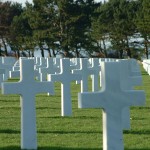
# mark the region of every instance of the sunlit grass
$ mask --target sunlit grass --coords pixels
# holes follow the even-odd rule
[[[101,109],[78,109],[77,94],[80,90],[80,85],[76,85],[73,81],[71,85],[72,103],[73,113],[71,117],[61,117],[61,106],[60,83],[55,83],[55,96],[47,96],[47,94],[38,94],[36,97],[37,129],[38,143],[38,149],[41,150],[102,150],[102,113]],[[145,90],[146,94],[146,105],[143,107],[132,107],[130,113],[131,111],[131,130],[127,131],[124,131],[124,142],[125,150],[146,150],[150,149],[150,112],[150,77],[142,68],[143,85],[140,87],[136,87],[137,89],[141,89]],[[18,95],[0,95],[0,150],[20,150],[20,101]],[[89,78],[89,88],[91,91],[91,81]],[[17,79],[13,79],[13,81],[17,81]]]

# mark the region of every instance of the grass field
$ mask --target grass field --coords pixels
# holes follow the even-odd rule
[[[60,92],[60,83],[55,84],[55,96],[48,96],[45,94],[38,94],[36,97],[37,126],[38,146],[38,150],[102,150],[102,109],[77,109],[77,94],[80,90],[80,85],[76,85],[74,81],[71,85],[72,100],[73,110],[73,115],[70,117],[60,117],[60,101],[61,97]],[[141,68],[142,72],[143,82],[143,86],[135,88],[145,90],[146,96],[146,103],[144,107],[132,107],[130,113],[131,111],[131,130],[127,131],[124,131],[124,144],[125,150],[150,150],[150,76]],[[18,95],[0,95],[0,150],[20,150],[20,103]],[[91,88],[91,80],[89,80],[89,88]]]

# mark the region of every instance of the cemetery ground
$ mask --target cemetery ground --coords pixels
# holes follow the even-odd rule
[[[77,97],[77,93],[80,92],[80,84],[76,85],[74,81],[71,84],[72,105],[73,109],[73,115],[70,117],[61,117],[61,88],[60,83],[55,83],[55,95],[47,96],[47,94],[36,94],[37,131],[38,149],[41,150],[102,150],[102,109],[78,109]],[[146,102],[145,106],[135,107],[131,107],[130,111],[131,113],[131,130],[123,130],[124,136],[124,144],[125,150],[150,150],[150,87],[150,77],[144,70],[141,65],[142,76],[143,80],[143,85],[135,88],[145,90],[146,96]],[[20,150],[20,97],[17,95],[4,95],[0,94],[0,150]],[[91,92],[91,80],[89,77],[89,89]],[[9,81],[17,81],[17,79],[9,79]]]

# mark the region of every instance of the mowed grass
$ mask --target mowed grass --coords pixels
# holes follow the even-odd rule
[[[40,94],[36,95],[36,103],[37,125],[37,131],[38,149],[41,150],[102,150],[103,145],[102,138],[102,109],[78,109],[77,94],[80,90],[80,85],[76,85],[73,81],[71,85],[72,105],[73,113],[71,117],[61,117],[61,92],[60,83],[55,83],[55,96],[47,96],[47,94]],[[131,107],[130,111],[131,113],[131,130],[123,131],[124,143],[125,150],[150,150],[150,77],[141,67],[143,80],[143,85],[139,87],[136,87],[136,89],[145,90],[146,96],[146,102],[145,106],[135,107]],[[20,97],[17,95],[2,95],[1,93],[0,98],[0,150],[20,150],[20,112],[21,114],[20,105]],[[91,80],[89,77],[89,89],[91,92]],[[8,80],[11,81],[18,81],[16,80]]]

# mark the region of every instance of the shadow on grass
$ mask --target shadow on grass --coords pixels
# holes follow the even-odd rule
[[[150,148],[139,148],[141,149],[134,148],[130,148],[132,149],[128,148],[125,148],[125,150],[149,150]]]
[[[140,74],[144,75],[148,75],[148,73],[147,72],[143,72]]]
[[[1,130],[3,129],[0,129],[0,133],[11,134],[20,134],[20,131],[18,130],[5,129]]]
[[[69,148],[65,147],[38,147],[38,149],[36,150],[102,150],[102,148],[75,148],[67,147]],[[20,150],[20,147],[14,146],[10,146],[6,147],[0,147],[0,150]],[[141,149],[144,150],[146,149]]]
[[[5,147],[0,147],[0,150],[20,150],[20,147],[14,146],[9,146]]]
[[[102,132],[100,131],[37,131],[37,133],[46,134],[82,134],[80,133],[85,134],[93,134],[97,133],[102,134]]]
[[[61,110],[60,109],[59,107],[37,107],[36,109],[42,110],[46,109],[50,109],[59,110],[57,109]]]
[[[102,150],[102,148],[74,148],[68,147],[70,148],[62,147],[38,147],[38,149],[36,150]],[[6,147],[0,147],[0,150],[20,150],[20,147],[14,146],[10,146]],[[125,148],[125,150],[149,150],[150,148],[140,148],[142,149],[133,148],[129,149],[131,148]]]
[[[133,109],[150,109],[150,107],[146,106],[142,106],[144,107],[133,107]]]
[[[57,119],[58,118],[58,119],[72,119],[74,120],[77,119],[78,120],[81,119],[82,120],[82,119],[85,119],[88,120],[88,119],[102,119],[98,117],[93,117],[93,116],[79,116],[77,117],[76,116],[74,117],[74,116],[66,116],[65,117],[64,116],[62,117],[62,116],[46,116],[46,117],[45,116],[42,116],[37,118],[43,118],[43,119]],[[55,109],[55,108],[50,108],[50,109]],[[57,108],[56,109],[57,109]],[[60,108],[59,108],[60,109]]]
[[[17,102],[19,102],[19,98],[18,100],[6,100],[6,98],[1,99],[3,98],[1,98],[0,102],[4,102],[7,103],[14,102],[12,103]],[[13,97],[17,97],[17,98],[19,97],[15,96]]]
[[[93,134],[98,133],[102,134],[102,132],[100,131],[43,131],[39,130],[41,131],[37,131],[37,133],[46,134],[77,134],[75,133],[80,134],[80,133],[87,134]],[[0,130],[0,135],[1,133],[8,134],[20,134],[20,131],[18,130],[4,129],[2,130]]]
[[[102,150],[102,148],[75,148],[67,147],[69,148],[65,147],[39,147],[38,150]]]
[[[150,134],[150,130],[143,130],[139,131],[129,130],[131,131],[126,130],[122,132],[125,134],[133,134],[137,135],[135,134],[140,135],[140,134],[149,135]],[[147,150],[148,150],[148,149],[147,148]]]
[[[44,131],[41,130],[37,131],[37,133],[46,134],[77,134],[75,133],[79,134],[81,133],[85,134],[83,133],[88,134],[92,134],[97,133],[102,134],[102,131]],[[135,134],[139,135],[142,134],[146,135],[150,135],[150,130],[143,130],[139,131],[131,130],[130,131],[126,130],[122,132],[125,134],[133,134],[137,135]],[[18,130],[7,129],[3,129],[3,131],[1,128],[0,133],[1,135],[1,133],[10,134],[20,134],[20,131]]]

